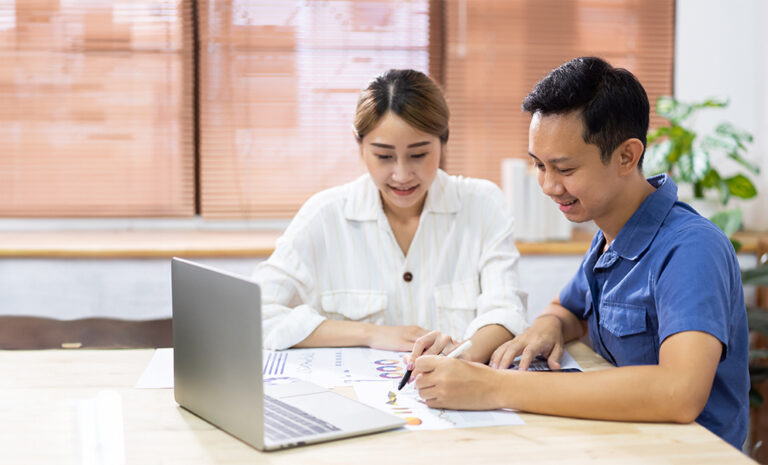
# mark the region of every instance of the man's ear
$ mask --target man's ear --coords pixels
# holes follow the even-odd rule
[[[621,174],[627,174],[632,172],[637,169],[637,166],[644,151],[643,143],[638,138],[631,138],[626,140],[617,148],[619,165]]]

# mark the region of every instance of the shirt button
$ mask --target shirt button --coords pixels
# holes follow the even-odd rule
[[[403,279],[407,282],[411,282],[413,278],[413,276],[411,272],[405,272],[403,276]]]

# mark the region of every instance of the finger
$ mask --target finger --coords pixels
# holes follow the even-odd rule
[[[409,362],[408,369],[413,369],[411,363],[413,362],[424,353],[425,349],[433,344],[434,340],[439,333],[434,331],[418,338],[415,342],[413,346],[412,351],[409,357]]]
[[[418,393],[422,400],[429,405],[429,401],[430,402],[437,400],[437,390],[435,386],[431,386],[419,389]]]
[[[438,334],[433,343],[425,352],[426,355],[437,355],[443,353],[446,347],[451,343],[451,339],[449,335],[438,333]]]
[[[517,343],[513,342],[504,354],[499,364],[499,369],[508,369],[513,363],[515,358],[523,352],[525,346],[522,341]]]
[[[519,364],[519,371],[527,371],[533,358],[539,353],[539,349],[534,349],[532,345],[528,345],[523,351]]]
[[[441,357],[433,355],[424,355],[417,358],[414,362],[414,373],[423,374],[430,373],[434,371],[441,362]]]
[[[419,391],[421,396],[421,391],[436,387],[432,377],[427,374],[419,373],[414,379],[413,383],[413,387]]]
[[[562,357],[564,349],[560,344],[555,344],[547,359],[549,368],[553,370],[561,369],[560,361]]]
[[[504,343],[495,349],[490,358],[488,365],[493,368],[498,368],[504,355],[508,349],[512,346],[512,340]]]

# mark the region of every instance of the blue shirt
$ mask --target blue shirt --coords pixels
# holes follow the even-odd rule
[[[659,364],[659,347],[667,337],[683,331],[702,331],[715,337],[722,343],[723,349],[708,402],[696,421],[739,449],[745,439],[748,419],[748,330],[739,264],[730,241],[718,227],[698,214],[688,205],[677,200],[677,186],[666,174],[647,179],[657,190],[648,196],[620,231],[617,237],[604,253],[605,240],[602,232],[598,231],[576,274],[559,295],[561,304],[579,318],[588,322],[590,340],[594,350],[616,366]]]

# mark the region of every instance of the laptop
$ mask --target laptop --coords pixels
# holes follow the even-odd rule
[[[406,424],[404,420],[309,382],[293,379],[264,380],[263,376],[260,289],[256,282],[182,259],[172,258],[172,291],[174,363],[174,393],[176,401],[189,411],[259,450],[274,450],[394,429]]]

